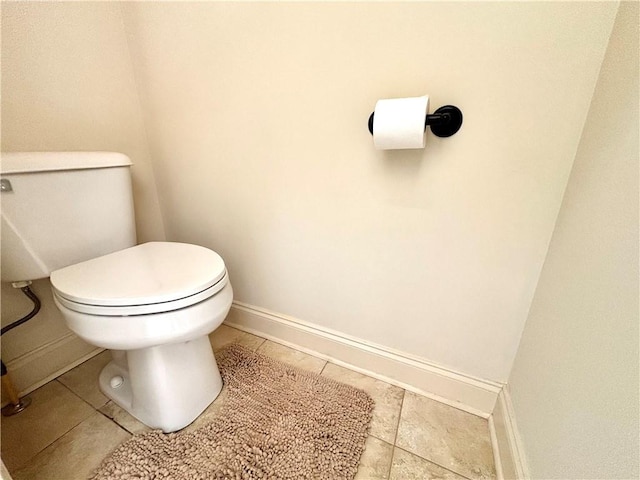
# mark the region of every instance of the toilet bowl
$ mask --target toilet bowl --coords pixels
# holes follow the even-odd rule
[[[231,307],[233,293],[222,257],[211,250],[196,245],[168,242],[149,242],[66,267],[50,273],[55,302],[70,329],[88,343],[112,350],[113,359],[101,372],[99,382],[101,390],[119,406],[147,425],[168,432],[180,429],[192,422],[218,395],[223,385],[208,337],[222,322]]]

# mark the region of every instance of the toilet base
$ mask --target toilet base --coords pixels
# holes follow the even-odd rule
[[[170,432],[183,428],[195,420],[219,394],[222,388],[222,381],[208,337],[204,335],[194,340],[180,343],[162,345],[135,350],[124,351],[113,351],[114,360],[105,366],[99,377],[99,385],[104,394],[133,416],[148,426]]]

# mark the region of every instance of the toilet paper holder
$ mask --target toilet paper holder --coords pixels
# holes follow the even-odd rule
[[[463,120],[463,116],[461,111],[458,107],[451,105],[446,105],[439,108],[432,114],[427,114],[425,118],[425,127],[430,126],[432,133],[439,137],[449,137],[455,134],[461,127]],[[370,116],[368,122],[368,129],[373,136],[374,111]]]

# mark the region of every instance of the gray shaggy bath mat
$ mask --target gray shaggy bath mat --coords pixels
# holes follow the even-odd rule
[[[353,479],[365,444],[373,408],[373,400],[361,390],[282,363],[238,345],[230,345],[215,355],[228,393],[220,413],[209,423],[195,431],[166,434],[155,431],[135,435],[116,449],[98,468],[91,479],[244,479]]]

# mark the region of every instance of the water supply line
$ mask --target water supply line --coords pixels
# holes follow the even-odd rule
[[[27,281],[23,282],[15,282],[11,284],[15,288],[20,288],[23,293],[33,302],[34,306],[31,312],[25,316],[14,322],[4,327],[0,331],[0,336],[4,335],[4,334],[29,320],[35,316],[39,311],[41,307],[41,303],[39,299],[31,289],[30,290],[31,281]]]
[[[2,416],[10,416],[21,412],[31,404],[31,399],[27,397],[21,399],[18,394],[10,378],[5,364],[0,360],[2,388],[8,395],[10,403],[1,409]],[[34,292],[30,289],[31,281],[24,281],[11,283],[14,288],[20,288],[23,293],[31,300],[34,305],[32,311],[23,317],[0,329],[0,336],[30,320],[38,313],[41,307],[41,302]]]

